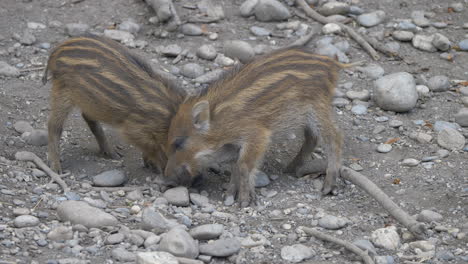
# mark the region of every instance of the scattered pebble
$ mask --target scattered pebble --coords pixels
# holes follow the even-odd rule
[[[75,37],[84,35],[88,33],[90,28],[89,25],[82,23],[70,23],[65,25],[65,32],[71,37]]]
[[[356,115],[363,115],[367,113],[367,106],[360,104],[356,104],[358,105],[354,105],[351,109],[351,112]]]
[[[250,26],[250,31],[253,35],[258,36],[267,36],[271,35],[271,31],[265,28],[256,26],[252,26],[251,28]]]
[[[433,38],[434,38],[433,35],[427,36],[429,35],[416,34],[412,39],[412,45],[416,48],[424,51],[433,52],[437,51],[436,47],[432,44]]]
[[[33,128],[29,123],[30,122],[24,121],[17,121],[13,126],[16,131],[21,134],[25,133],[26,132],[30,132],[34,129]]]
[[[442,215],[436,212],[429,210],[422,210],[417,216],[417,221],[419,221],[429,223],[434,222],[438,222],[442,221],[443,217]]]
[[[199,246],[200,252],[202,254],[217,257],[227,257],[237,253],[241,249],[241,245],[238,239],[236,238],[229,238],[225,239],[219,239],[207,244],[203,244]]]
[[[161,251],[157,251],[153,252],[137,252],[136,255],[136,263],[139,264],[180,264],[180,263],[175,256],[169,253]]]
[[[264,187],[270,184],[270,180],[267,174],[262,171],[257,171],[255,178],[255,187],[258,188]]]
[[[450,86],[450,82],[447,76],[439,75],[438,76],[434,76],[429,79],[427,85],[430,90],[434,92],[441,92],[449,90]]]
[[[456,130],[452,128],[445,128],[438,133],[437,140],[438,145],[449,150],[460,150],[464,148],[465,144],[465,138],[461,133]]]
[[[197,25],[189,23],[182,25],[181,30],[181,31],[184,35],[193,36],[199,36],[203,34],[203,32],[201,28]]]
[[[328,17],[328,16],[335,15],[345,15],[349,13],[350,11],[350,7],[347,3],[331,1],[327,2],[321,6],[318,10],[321,14]]]
[[[455,114],[455,122],[459,124],[460,126],[464,127],[468,127],[468,108],[463,108],[459,110],[457,114]]]
[[[194,259],[199,255],[199,248],[195,240],[184,230],[180,228],[172,228],[169,232],[162,236],[159,247],[159,250],[171,253],[175,256],[180,257],[184,257]]]
[[[128,32],[133,34],[137,34],[140,30],[141,29],[140,25],[135,22],[132,20],[126,20],[117,26],[117,29],[120,30]]]
[[[318,224],[321,227],[327,229],[333,230],[340,229],[344,227],[350,223],[350,222],[348,219],[331,215],[325,215],[325,216],[319,219]]]
[[[367,251],[371,256],[375,256],[377,253],[375,248],[373,244],[368,240],[364,239],[360,239],[353,242],[353,244],[363,250]]]
[[[188,206],[190,203],[188,190],[187,188],[183,186],[179,186],[179,187],[172,188],[167,190],[163,195],[167,200],[170,204],[177,206]]]
[[[231,41],[226,41],[224,44],[224,54],[229,57],[238,59],[243,63],[245,63],[255,56],[255,52],[250,44],[244,41],[238,40],[233,40]]]
[[[288,246],[284,246],[281,250],[281,258],[286,261],[289,261],[293,263],[298,263],[311,258],[315,255],[315,251],[313,249],[302,244],[294,244],[296,245]]]
[[[128,178],[124,172],[120,170],[109,170],[94,176],[92,179],[93,179],[93,183],[95,186],[110,187],[120,186],[127,182]]]
[[[374,100],[379,107],[385,110],[399,112],[406,112],[412,110],[416,105],[418,98],[418,94],[416,90],[415,80],[411,74],[404,72],[399,72],[384,76],[375,81],[374,92]]]
[[[188,63],[181,67],[180,73],[185,77],[194,79],[204,74],[204,68],[198,64],[196,63]]]
[[[276,0],[258,0],[253,10],[255,15],[256,19],[263,22],[278,21],[282,21],[287,19],[291,17],[289,10],[280,2]]]
[[[379,146],[378,144],[377,150],[378,152],[383,153],[387,153],[391,151],[392,150],[392,146],[389,144],[380,144]]]
[[[203,59],[209,60],[213,60],[217,57],[217,53],[216,48],[212,45],[208,45],[207,44],[200,46],[197,51],[197,56]]]
[[[59,205],[57,209],[57,213],[59,217],[62,221],[69,221],[74,224],[80,224],[89,228],[94,227],[98,228],[104,226],[113,226],[118,224],[118,220],[110,214],[105,212],[101,209],[96,208],[89,205],[85,202],[81,201],[64,201]]]
[[[48,134],[47,130],[41,129],[33,129],[32,131],[28,132],[24,132],[21,137],[30,145],[37,146],[46,146],[48,143]]]
[[[417,166],[420,162],[421,161],[411,158],[407,158],[402,161],[402,165],[405,166],[412,167]]]
[[[120,30],[119,30],[108,29],[104,30],[104,36],[105,36],[111,39],[123,42],[127,41],[132,40],[134,39],[134,35],[126,31]]]
[[[451,42],[450,41],[447,37],[439,33],[434,33],[432,43],[438,50],[445,51],[449,50],[451,46]]]
[[[374,80],[379,78],[383,76],[385,71],[384,70],[380,65],[374,64],[368,64],[367,66],[363,67],[357,67],[356,69],[361,72],[365,74],[369,78]]]
[[[414,35],[414,33],[410,31],[399,30],[392,32],[392,37],[397,40],[402,41],[411,41],[413,39]]]
[[[190,230],[190,234],[194,239],[201,240],[206,240],[215,239],[219,237],[223,232],[224,230],[224,226],[220,224],[205,224],[207,225],[202,225],[194,228]]]
[[[395,226],[388,226],[390,227],[382,228],[378,229],[372,232],[371,237],[371,239],[374,245],[378,247],[390,250],[397,250],[400,245],[400,238],[397,231]]]
[[[15,77],[19,76],[20,75],[20,71],[16,68],[3,61],[0,61],[0,76]]]
[[[40,222],[38,218],[34,216],[30,215],[20,215],[15,218],[13,222],[14,226],[18,228],[29,227],[37,226]]]
[[[371,27],[375,26],[379,24],[384,20],[386,15],[384,11],[380,10],[369,13],[366,13],[358,16],[357,19],[358,23],[362,26],[367,27]]]

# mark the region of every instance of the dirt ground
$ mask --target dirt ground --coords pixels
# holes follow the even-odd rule
[[[347,108],[335,108],[344,137],[344,165],[357,164],[363,167],[362,173],[371,179],[410,214],[416,214],[425,208],[443,214],[442,226],[461,229],[468,221],[468,152],[460,151],[451,152],[449,156],[433,163],[431,167],[424,166],[406,167],[401,165],[401,161],[407,158],[421,159],[435,154],[440,149],[435,140],[437,134],[430,125],[419,125],[413,121],[420,120],[432,125],[437,121],[453,121],[456,113],[463,107],[455,85],[451,91],[433,94],[419,101],[417,107],[408,113],[391,113],[371,105],[366,115],[356,116]],[[322,181],[306,177],[298,179],[280,172],[278,168],[294,155],[294,147],[282,149],[283,142],[269,155],[264,169],[269,175],[278,174],[279,178],[265,188],[269,191],[278,191],[273,198],[260,197],[260,207],[253,210],[222,206],[223,189],[218,186],[228,181],[227,177],[211,175],[200,190],[207,190],[211,201],[224,211],[235,215],[239,221],[223,222],[230,227],[239,226],[240,234],[269,232],[277,235],[270,238],[271,245],[260,252],[243,252],[244,263],[286,263],[280,256],[281,247],[295,243],[297,236],[294,230],[300,225],[311,226],[312,219],[293,211],[289,215],[285,212],[301,203],[308,207],[311,215],[322,209],[329,214],[349,218],[353,223],[340,231],[340,237],[351,241],[369,236],[374,229],[397,223],[378,204],[355,186],[340,182],[339,195],[322,197],[316,187]],[[12,38],[15,33],[22,35],[27,22],[37,22],[48,25],[45,29],[33,31],[38,43],[49,42],[52,47],[69,37],[64,33],[64,24],[82,22],[91,26],[92,32],[100,32],[129,18],[133,19],[143,27],[135,38],[147,41],[148,45],[138,52],[164,68],[169,68],[173,61],[155,52],[157,46],[165,46],[175,43],[194,52],[202,44],[213,44],[221,53],[224,40],[242,39],[252,44],[272,45],[266,37],[252,37],[248,27],[255,25],[273,29],[276,23],[264,23],[238,16],[241,0],[220,0],[224,8],[226,19],[207,25],[208,31],[219,33],[218,40],[212,41],[205,36],[181,36],[171,32],[167,38],[160,38],[151,34],[160,27],[147,22],[155,13],[141,0],[102,0],[98,1],[46,0],[19,1],[13,0],[1,0],[0,5],[0,50],[7,50],[18,41]],[[131,178],[131,185],[152,184],[153,174],[150,170],[143,168],[140,154],[136,149],[124,142],[112,128],[106,126],[106,133],[124,156],[121,160],[106,160],[96,155],[97,143],[76,110],[68,119],[61,143],[63,167],[74,176],[66,181],[73,186],[78,186],[100,172],[116,168],[124,170]],[[25,150],[33,152],[45,161],[47,148],[27,145],[13,128],[15,121],[26,120],[35,128],[46,128],[49,111],[48,101],[50,86],[41,84],[42,71],[30,71],[17,78],[0,78],[0,156],[13,161],[15,152]],[[385,69],[386,74],[403,71],[411,73],[418,80],[426,80],[435,75],[446,75],[452,80],[468,79],[468,52],[457,52],[453,61],[441,60],[439,52],[430,53],[415,49],[410,43],[400,42],[400,53],[406,61],[389,59],[384,56],[377,63]],[[447,13],[445,1],[427,0],[400,1],[384,0],[358,0],[356,4],[367,10],[385,10],[388,21],[370,31],[382,30],[388,22],[409,17],[414,9],[435,12],[434,20],[449,22],[449,26],[439,30],[454,43],[466,38],[467,30],[460,26],[468,20],[468,6],[460,13]],[[48,182],[46,177],[19,181],[10,177],[10,168],[0,163],[0,184],[15,192],[14,196],[0,194],[0,225],[9,223],[13,217],[12,208],[17,207],[13,199],[24,200],[23,207],[31,208],[35,206],[33,189]],[[5,247],[0,244],[0,263],[29,263],[34,260],[40,263],[72,255],[49,247],[36,249],[25,242],[17,246],[28,248],[29,254],[8,255]],[[25,69],[44,66],[49,54],[35,45],[16,48],[14,53],[0,52],[0,59],[12,65],[23,63]],[[328,260],[322,263],[351,263],[357,259],[350,253],[316,240],[307,243]],[[449,233],[434,233],[433,238],[438,241],[437,250],[444,251],[462,250],[467,255],[467,240],[454,238]],[[373,90],[374,82],[355,70],[342,71],[339,87],[348,82],[353,82],[353,90]],[[352,44],[348,56],[351,61],[373,61],[354,41],[342,36]],[[431,143],[419,143],[408,136],[413,131],[422,131],[435,137]],[[398,137],[390,153],[379,153],[375,150],[378,144]],[[111,263],[109,251],[86,257],[93,263]],[[174,1],[182,20],[192,15],[194,10],[181,7],[191,1]],[[54,210],[43,203],[36,208],[49,213],[48,218],[42,220],[45,224],[58,219]],[[377,121],[382,116],[402,121],[402,128],[396,129]],[[177,67],[193,60],[206,68],[215,69],[214,63],[199,59],[185,59]],[[279,48],[293,42],[294,38],[273,38]],[[403,262],[395,252],[379,249],[379,255],[393,255],[399,264]],[[385,125],[385,130],[377,135],[372,132],[377,125]],[[282,216],[275,219],[270,214],[274,209],[283,212]],[[231,263],[232,259],[216,259],[210,263]],[[138,226],[138,222],[121,220],[130,227]],[[56,27],[49,26],[51,21],[60,21],[63,25]],[[291,18],[311,24],[316,22],[298,17]],[[449,263],[465,263],[458,256]],[[445,263],[434,258],[424,263]],[[284,229],[284,224],[293,225],[291,230]],[[292,11],[298,11],[298,7],[287,7]],[[461,133],[468,136],[468,130],[464,128]],[[194,85],[188,80],[185,84],[189,87]],[[285,143],[295,147],[297,142]],[[58,195],[59,189],[49,191]],[[303,263],[321,263],[317,260]]]

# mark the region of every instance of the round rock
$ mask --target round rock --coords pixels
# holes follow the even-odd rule
[[[200,240],[208,240],[217,238],[221,235],[224,230],[224,226],[220,224],[205,224],[207,225],[202,225],[194,228],[190,230],[190,235],[194,238]]]
[[[381,23],[385,18],[385,12],[381,10],[378,10],[373,12],[360,15],[357,18],[358,23],[363,26],[366,27],[372,27],[377,25]]]
[[[255,176],[255,187],[259,188],[267,186],[269,183],[270,185],[270,180],[267,174],[262,171],[257,171],[256,175]]]
[[[209,201],[208,197],[195,193],[190,193],[190,201],[194,204],[198,206],[203,207],[209,205]]]
[[[108,187],[113,187],[122,185],[127,182],[128,178],[123,171],[117,170],[110,170],[99,174],[93,177],[93,183],[95,186]]]
[[[15,77],[20,75],[20,71],[15,67],[14,67],[3,61],[0,61],[0,76],[4,76]]]
[[[91,206],[87,203],[82,201],[64,201],[59,205],[57,209],[57,213],[59,217],[62,221],[69,221],[74,224],[80,224],[86,227],[90,228],[94,227],[97,228],[105,226],[114,226],[119,223],[117,219],[112,215],[103,211],[103,210]]]
[[[412,110],[416,105],[418,98],[415,81],[411,74],[404,72],[399,72],[384,76],[375,81],[374,92],[374,99],[377,105],[384,110],[399,112],[406,112]]]
[[[460,49],[460,50],[464,51],[468,51],[468,39],[465,39],[461,41],[458,44],[458,45]]]
[[[164,198],[166,198],[169,203],[176,206],[189,206],[190,203],[188,190],[187,188],[183,186],[179,186],[179,187],[169,189],[163,194]]]
[[[451,43],[449,39],[445,36],[439,33],[435,33],[433,36],[433,38],[432,42],[433,46],[437,48],[438,50],[445,51],[449,50],[451,46]]]
[[[15,218],[13,222],[14,226],[18,228],[28,227],[32,227],[38,225],[40,222],[38,218],[34,216],[30,215],[20,215]]]
[[[392,146],[389,144],[381,144],[377,147],[377,151],[380,153],[387,153],[391,151],[392,150]]]
[[[445,128],[438,133],[437,140],[438,145],[446,149],[451,150],[460,150],[464,148],[465,144],[465,138],[461,133],[456,130],[452,128]]]
[[[353,100],[368,101],[370,98],[370,94],[368,90],[363,90],[359,91],[350,91],[346,92],[346,96],[351,100]]]
[[[358,105],[354,105],[351,109],[351,112],[356,115],[363,115],[367,113],[367,106],[360,104],[356,104]]]
[[[106,239],[105,242],[106,245],[112,245],[121,243],[125,239],[125,235],[121,233],[110,234]]]
[[[236,58],[243,63],[245,63],[255,56],[255,53],[253,47],[248,43],[244,41],[238,40],[234,40],[232,41],[226,41],[224,44],[224,54],[229,57],[234,58]]]
[[[298,263],[303,261],[304,260],[311,258],[315,255],[315,253],[313,249],[302,244],[297,244],[290,246],[286,246],[281,249],[281,258],[286,261],[288,261],[294,263]]]
[[[216,48],[212,45],[205,45],[207,44],[203,45],[199,48],[198,48],[196,53],[198,57],[204,59],[208,60],[212,60],[216,58],[217,57],[217,53]]]
[[[118,25],[117,29],[125,31],[130,33],[135,34],[139,32],[141,27],[140,26],[140,25],[136,23],[132,20],[127,20]]]
[[[70,240],[73,238],[73,234],[72,227],[62,226],[58,226],[50,231],[47,235],[47,238],[53,241],[63,241]]]
[[[437,51],[436,47],[432,44],[433,38],[434,38],[433,35],[428,36],[426,35],[416,34],[412,39],[412,45],[416,48],[424,51],[433,52]]]
[[[357,70],[363,73],[368,77],[371,79],[377,79],[383,76],[385,72],[383,68],[379,65],[375,64],[370,64],[364,67],[357,67]]]
[[[67,34],[71,37],[75,37],[84,35],[88,33],[90,27],[89,26],[89,25],[81,23],[70,23],[65,25],[65,30]]]
[[[204,84],[211,83],[217,80],[221,77],[224,72],[222,69],[215,69],[200,76],[194,79],[195,82],[197,83]]]
[[[325,216],[319,219],[318,224],[321,227],[326,229],[335,230],[345,227],[350,221],[348,219],[334,216],[332,215],[325,215]]]
[[[199,250],[200,248],[200,253],[205,255],[217,257],[227,257],[237,253],[240,249],[241,248],[241,244],[238,239],[234,238],[226,238],[228,239],[224,239],[216,240],[211,243],[200,245]]]
[[[443,217],[442,215],[436,212],[429,210],[423,210],[418,214],[417,219],[419,221],[429,223],[434,222],[438,222],[442,221]]]
[[[373,232],[372,231],[371,239],[373,243],[375,246],[390,250],[395,250],[399,247],[400,243],[400,238],[397,231],[395,226],[388,226],[390,227],[382,228],[378,229]]]
[[[434,92],[441,92],[449,90],[450,86],[450,82],[448,77],[446,76],[440,75],[436,75],[438,76],[434,76],[429,79],[427,84],[429,89]]]
[[[199,255],[199,248],[197,242],[184,230],[180,228],[173,228],[167,233],[163,236],[160,242],[159,250],[171,253],[175,256],[180,257],[184,257],[194,259]]]
[[[271,33],[271,31],[265,28],[256,26],[252,26],[251,28],[250,26],[250,31],[253,35],[258,36],[269,36]]]
[[[291,17],[289,10],[280,2],[276,0],[259,0],[254,9],[254,13],[257,20],[264,22],[275,21],[280,21],[285,20]]]
[[[348,14],[350,10],[350,6],[347,3],[332,1],[324,4],[318,9],[319,13],[320,13],[325,16],[338,15],[344,15]]]
[[[184,35],[193,36],[198,36],[203,34],[203,33],[202,29],[198,26],[194,24],[188,23],[183,25],[182,24],[181,31]]]
[[[193,79],[198,77],[204,74],[204,68],[198,64],[194,63],[188,63],[181,67],[181,69],[180,73],[184,76],[188,78],[192,78]]]
[[[44,146],[48,144],[48,133],[46,130],[42,129],[34,129],[30,132],[25,132],[22,136],[23,139],[29,144],[35,146]]]
[[[29,123],[30,122],[24,121],[17,121],[13,126],[16,132],[23,134],[25,132],[30,132],[34,129],[33,128]]]
[[[464,127],[468,127],[468,108],[461,108],[457,114],[455,114],[455,122],[459,124],[460,126]]]
[[[415,34],[410,31],[397,30],[392,33],[392,37],[397,40],[402,41],[411,41],[413,39],[414,35]]]
[[[136,259],[136,257],[134,253],[130,252],[123,248],[116,248],[111,251],[111,256],[118,261],[123,262],[134,262]]]

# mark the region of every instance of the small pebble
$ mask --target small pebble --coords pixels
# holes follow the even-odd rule
[[[377,150],[378,152],[383,153],[387,153],[391,151],[392,150],[392,146],[389,144],[380,144],[379,146],[378,144]]]

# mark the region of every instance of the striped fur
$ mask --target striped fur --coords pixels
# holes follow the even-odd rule
[[[68,39],[53,50],[49,58],[43,79],[45,84],[50,74],[52,81],[52,88],[50,96],[51,110],[48,124],[49,134],[49,159],[53,169],[57,171],[61,170],[59,154],[59,141],[65,119],[73,107],[78,107],[96,138],[102,152],[109,156],[113,155],[98,122],[103,122],[118,128],[126,139],[137,147],[142,150],[144,159],[157,167],[164,168],[165,164],[165,156],[161,148],[165,143],[171,117],[175,114],[178,105],[186,96],[169,81],[156,74],[146,62],[115,41],[106,38],[94,36],[86,36]]]
[[[272,141],[294,128],[303,127],[306,139],[302,150],[289,166],[294,168],[302,165],[304,159],[314,148],[319,137],[323,139],[329,162],[328,171],[323,192],[328,193],[333,189],[340,164],[341,148],[341,135],[333,123],[331,103],[340,68],[347,67],[330,58],[313,54],[304,48],[290,48],[276,51],[256,59],[232,71],[198,95],[181,104],[176,115],[172,120],[167,143],[169,158],[165,173],[166,178],[181,183],[190,183],[203,169],[208,164],[229,156],[236,161],[231,178],[231,187],[227,195],[237,195],[242,205],[248,204],[254,194],[253,179],[256,169],[260,166],[265,152]],[[227,154],[228,149],[237,153]]]

